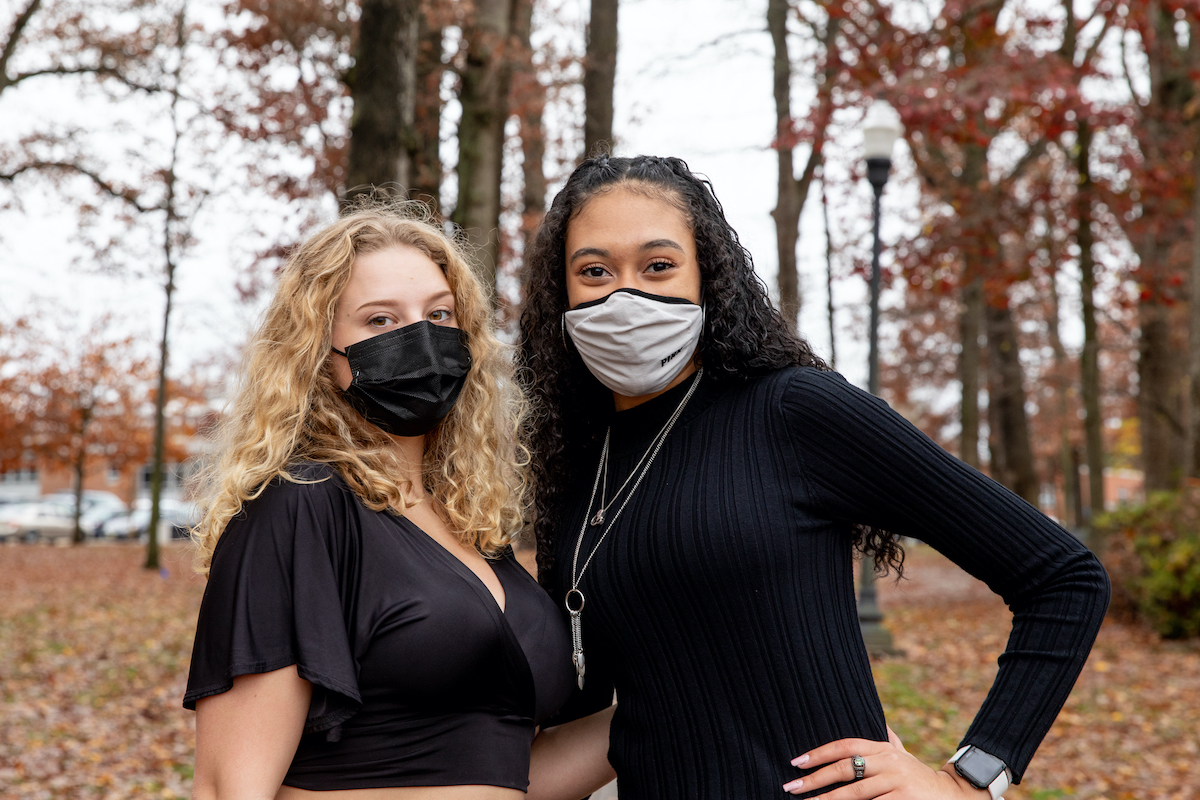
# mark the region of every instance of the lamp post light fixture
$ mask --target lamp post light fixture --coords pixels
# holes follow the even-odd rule
[[[899,114],[885,100],[875,100],[870,107],[862,123],[868,179],[874,191],[873,210],[873,249],[870,282],[869,361],[868,390],[875,395],[880,395],[878,344],[879,306],[881,282],[880,256],[881,252],[880,226],[882,193],[889,176],[894,145],[903,132]],[[858,607],[860,627],[868,653],[879,655],[896,653],[890,632],[883,626],[883,615],[877,603],[873,559],[863,557],[860,568],[860,593]]]

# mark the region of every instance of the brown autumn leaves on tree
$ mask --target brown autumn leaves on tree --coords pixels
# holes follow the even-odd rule
[[[967,462],[979,466],[979,433],[988,431],[986,470],[1028,499],[1036,500],[1040,486],[1058,479],[1067,491],[1068,522],[1079,525],[1104,508],[1102,475],[1121,430],[1104,422],[1137,417],[1147,489],[1171,489],[1197,470],[1200,388],[1200,302],[1189,302],[1192,286],[1200,284],[1200,209],[1195,151],[1200,144],[1200,4],[1187,0],[1136,3],[1101,0],[1077,15],[1074,3],[1032,4],[1001,0],[948,0],[935,14],[919,3],[770,2],[768,28],[775,31],[777,109],[781,133],[800,131],[799,137],[780,137],[780,198],[776,213],[783,268],[795,251],[794,198],[826,142],[826,92],[833,91],[833,114],[882,96],[900,111],[920,188],[920,208],[906,218],[920,233],[895,243],[891,274],[903,299],[889,314],[898,346],[884,367],[884,391],[904,408],[916,393],[958,382],[961,399],[952,413],[918,412],[927,431],[953,431],[941,438]],[[820,55],[807,72],[818,76],[815,103],[801,122],[786,112],[778,19],[782,16]],[[1060,332],[1074,314],[1059,296],[1059,288],[1073,280],[1084,337],[1081,353],[1067,354]],[[789,149],[797,143],[808,145],[808,167],[793,175]],[[787,307],[795,281],[780,268],[780,301]],[[1085,92],[1087,82],[1117,87],[1115,92]],[[1082,494],[1091,498],[1087,508],[1071,515]]]
[[[45,333],[54,327],[44,315],[22,319],[0,331],[0,339],[7,355],[0,387],[0,471],[35,466],[65,469],[73,476],[75,543],[82,543],[85,534],[79,526],[84,476],[98,465],[117,470],[144,465],[154,452],[153,422],[157,388],[157,367],[134,336],[118,334],[112,316],[101,317],[84,335],[69,341],[57,340]],[[173,424],[167,438],[167,458],[180,463],[188,456],[184,443],[196,430],[197,416],[208,406],[203,386],[174,384],[171,388]]]

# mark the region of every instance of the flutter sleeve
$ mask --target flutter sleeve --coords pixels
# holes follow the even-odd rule
[[[928,542],[1001,596],[1013,613],[1013,627],[992,688],[963,740],[1005,760],[1018,781],[1067,697],[1086,660],[1105,614],[1110,590],[1107,575],[1096,557],[1071,535],[1019,497],[943,450],[880,399],[849,385],[839,374],[796,368],[782,397],[782,412],[796,450],[804,464],[803,477],[814,507],[832,519],[871,525]]]
[[[300,677],[312,683],[314,690],[304,730],[337,732],[337,727],[362,707],[349,627],[358,567],[356,525],[352,494],[331,470],[308,468],[302,476],[304,484],[276,478],[231,520],[216,546],[200,610],[184,705],[192,710],[199,699],[228,691],[237,676],[269,672],[295,664]]]

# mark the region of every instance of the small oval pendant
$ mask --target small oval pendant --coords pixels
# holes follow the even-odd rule
[[[600,508],[596,513],[590,520],[590,526],[598,526],[603,524],[604,520],[604,509]]]

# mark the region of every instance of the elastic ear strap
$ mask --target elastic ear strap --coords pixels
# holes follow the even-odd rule
[[[569,350],[566,337],[565,328],[565,311],[560,317],[560,330],[564,347],[564,350]]]
[[[349,358],[344,350],[339,350],[331,345],[331,351],[344,357]]]

